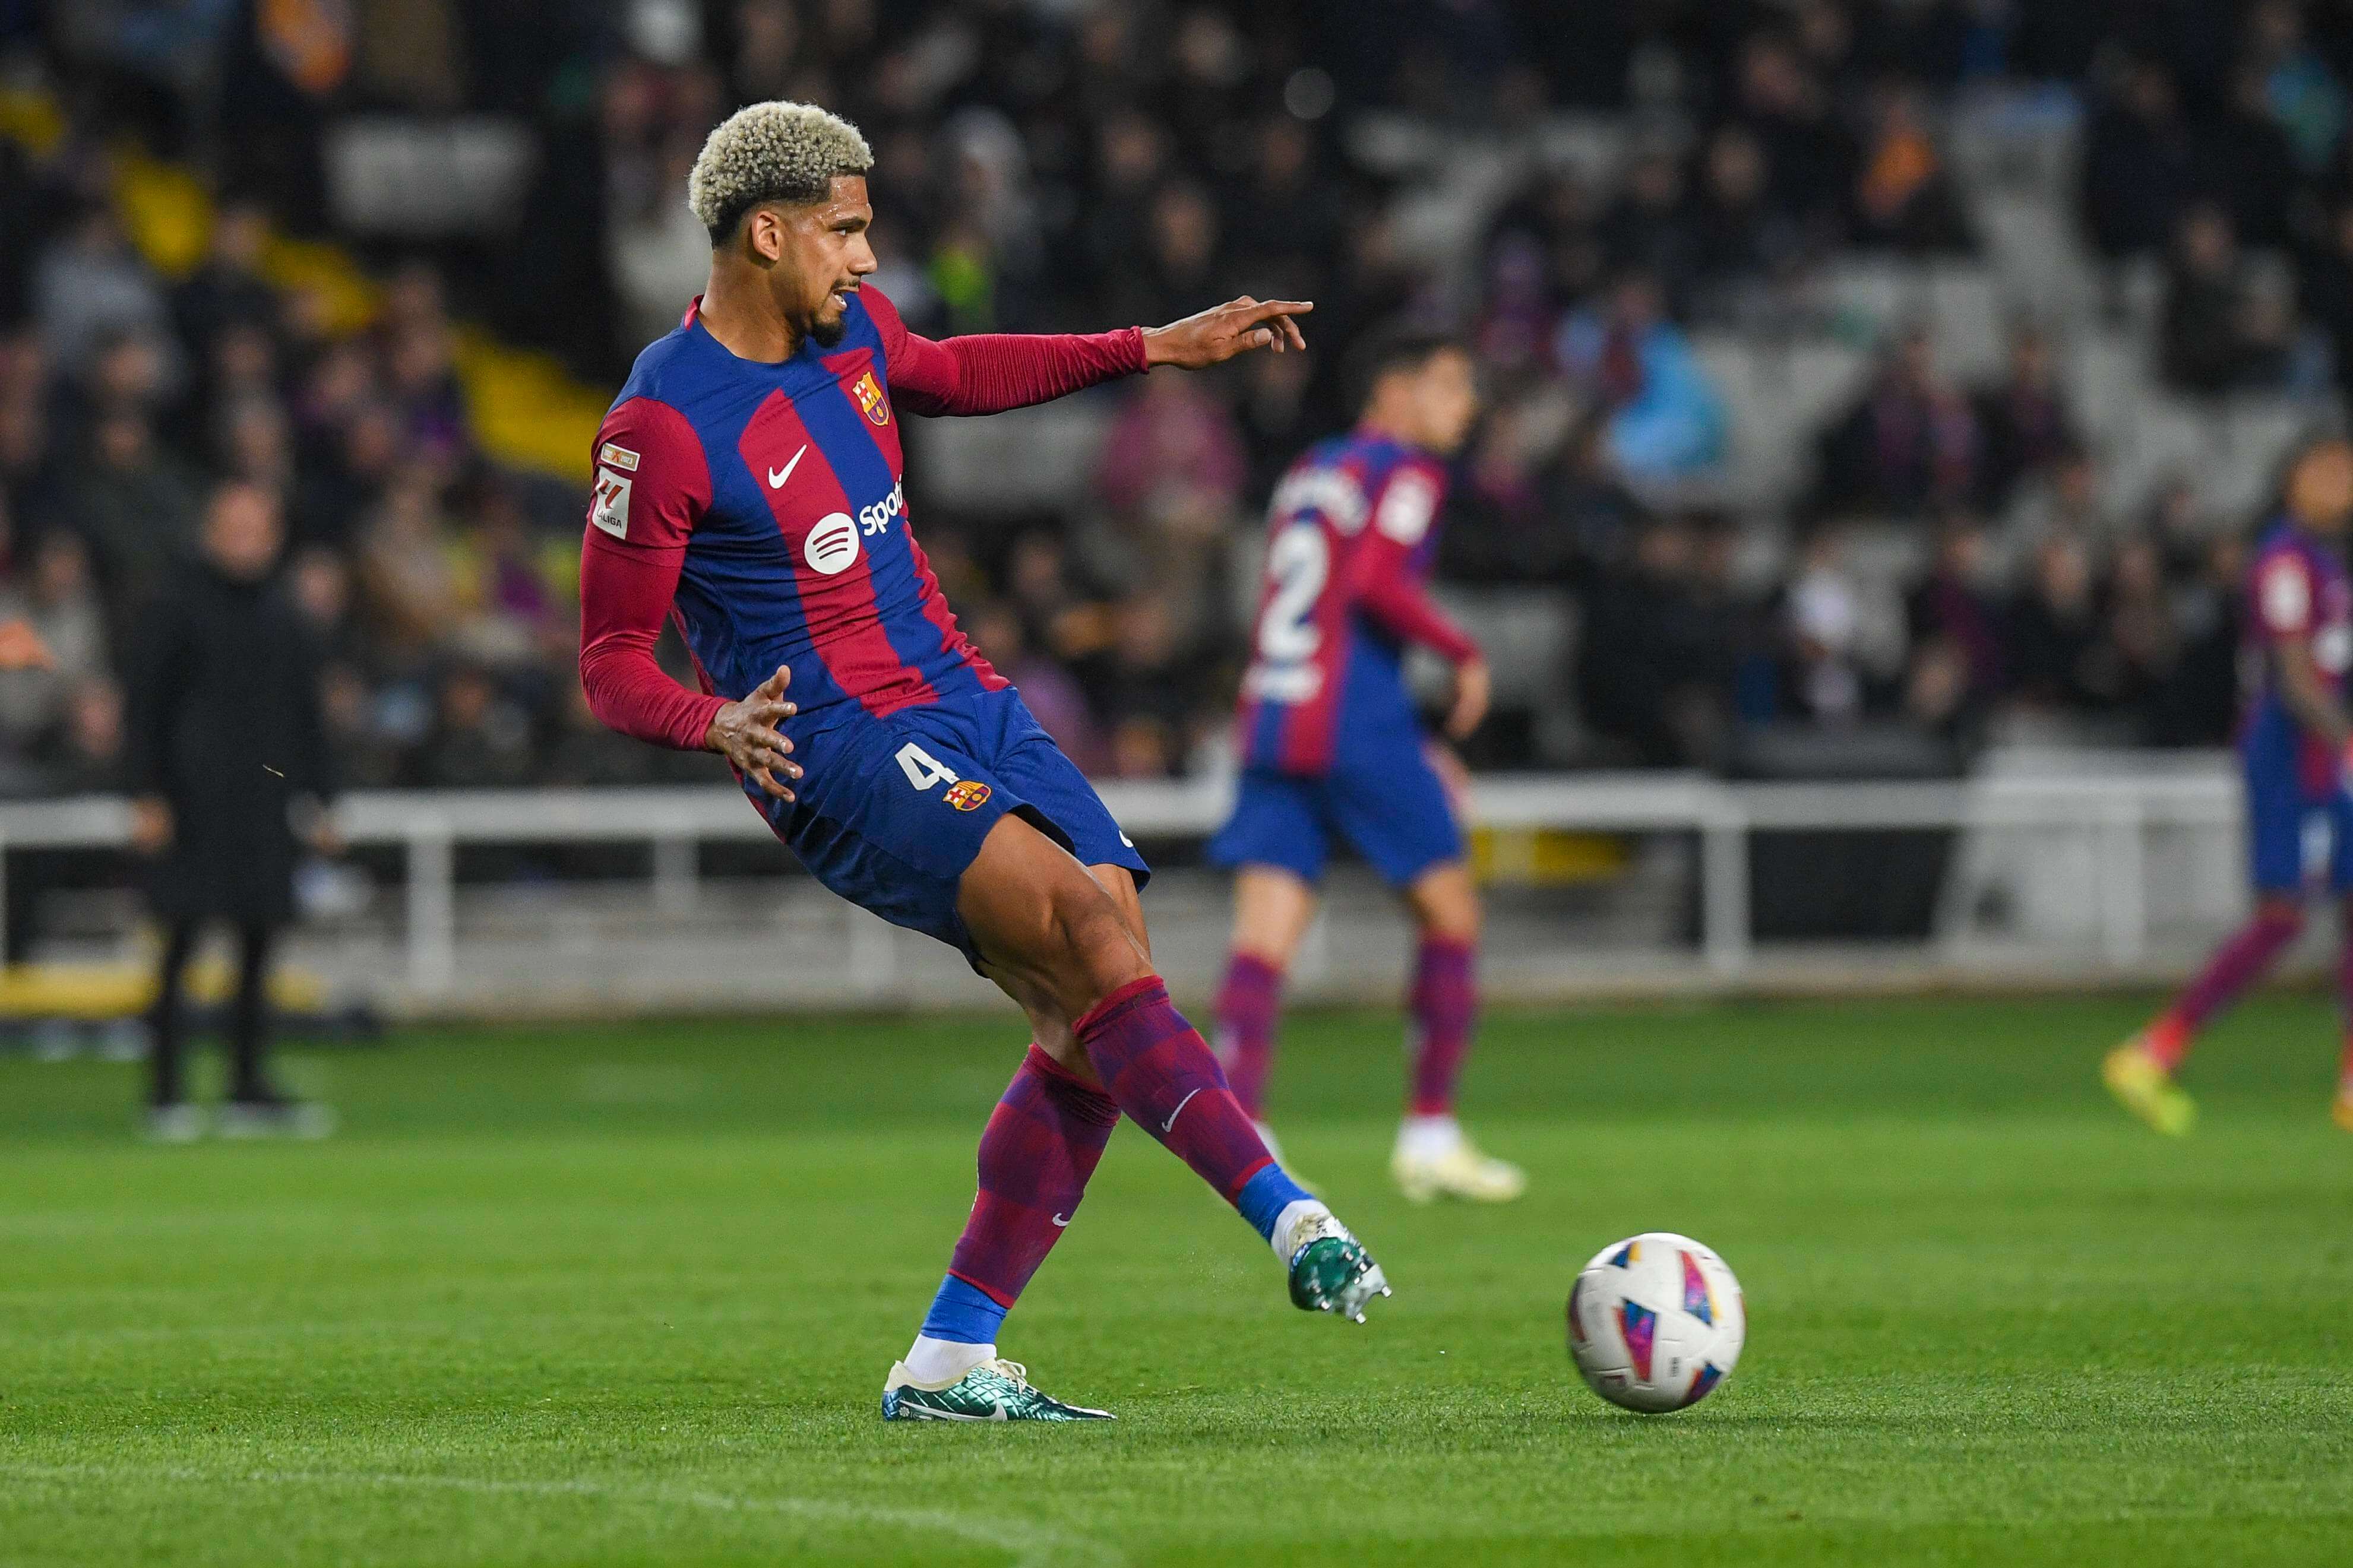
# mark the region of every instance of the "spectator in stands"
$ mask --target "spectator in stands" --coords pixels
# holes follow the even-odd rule
[[[533,738],[527,715],[501,691],[491,671],[478,664],[461,661],[444,670],[438,688],[435,727],[421,755],[419,782],[430,787],[484,788],[518,785],[531,782],[534,772]]]
[[[191,544],[196,492],[194,479],[177,459],[161,449],[144,415],[127,410],[106,414],[96,426],[85,461],[75,470],[67,493],[67,508],[73,523],[93,546],[99,575],[108,595],[111,622],[120,638],[136,609],[154,595],[167,569]]]
[[[2123,64],[2106,98],[2093,117],[2087,136],[2082,175],[2083,209],[2088,232],[2102,253],[2112,258],[2158,253],[2173,242],[2179,216],[2196,186],[2196,143],[2181,108],[2179,93],[2172,74],[2156,58],[2139,58]]]
[[[1941,377],[1935,363],[1933,346],[1926,326],[1913,326],[1897,336],[1859,401],[1826,432],[1820,442],[1815,510],[1821,512],[1877,510],[1915,517],[1934,507],[1964,500],[1978,489],[1983,441],[1975,413],[1967,401]]]
[[[2103,614],[2103,633],[2093,683],[2109,704],[2125,710],[2131,718],[2135,740],[2155,729],[2159,694],[2175,671],[2182,653],[2182,634],[2165,576],[2163,558],[2153,539],[2134,535],[2119,542],[2111,556]]]
[[[270,327],[280,309],[277,291],[260,271],[270,232],[267,209],[250,200],[236,199],[224,203],[214,216],[205,259],[174,289],[172,311],[185,341],[200,348],[210,346],[231,327]]]
[[[1853,189],[1850,230],[1857,244],[1894,249],[1911,255],[1965,252],[1971,248],[1971,237],[1960,202],[1925,121],[1916,89],[1901,82],[1888,82],[1875,92],[1871,131]]]
[[[1940,524],[1936,554],[1929,574],[1907,597],[1906,615],[1908,638],[1917,659],[1920,649],[1938,649],[1938,658],[1958,658],[1958,679],[1942,716],[1989,709],[2005,688],[2008,675],[2005,639],[2007,609],[1996,586],[1987,530],[1981,517],[1964,508],[1947,511]]]
[[[2191,206],[2181,218],[2172,252],[2159,333],[2159,363],[2168,381],[2184,392],[2211,395],[2279,375],[2277,361],[2285,353],[2284,324],[2255,293],[2226,214],[2214,204],[2201,202]]]
[[[1165,595],[1154,589],[1133,594],[1115,608],[1112,646],[1093,675],[1094,707],[1109,731],[1109,763],[1113,775],[1124,778],[1165,777],[1180,770],[1208,716],[1199,679],[1201,661],[1187,647],[1180,622]]]
[[[1733,118],[1746,127],[1764,149],[1776,204],[1810,227],[1834,236],[1842,226],[1857,164],[1856,148],[1839,119],[1822,83],[1812,75],[1790,41],[1777,33],[1760,30],[1742,47]]]
[[[1772,201],[1765,152],[1754,132],[1737,122],[1721,126],[1708,141],[1703,158],[1699,193],[1692,214],[1693,258],[1701,312],[1733,319],[1741,314],[1740,297],[1760,281],[1795,266],[1805,242],[1799,226]]]
[[[1681,301],[1697,272],[1696,245],[1685,200],[1685,185],[1681,163],[1671,147],[1658,146],[1638,150],[1627,172],[1620,192],[1602,216],[1599,231],[1609,267],[1620,275],[1638,274],[1651,279],[1667,299]]]
[[[2094,663],[2101,634],[2094,583],[2088,548],[2080,537],[2063,532],[2048,535],[2035,548],[2026,590],[2013,611],[2009,636],[2013,702],[2028,710],[2047,714],[2080,714],[2096,708],[2102,702],[2101,675]]]
[[[168,379],[176,380],[181,368],[164,297],[151,270],[129,245],[111,206],[94,201],[83,209],[70,228],[44,251],[33,279],[33,311],[53,363],[73,369],[90,364],[100,344],[111,338],[133,334],[165,350]]]
[[[1627,560],[1603,570],[1585,594],[1575,683],[1583,720],[1596,734],[1614,742],[1640,765],[1667,767],[1705,765],[1715,762],[1725,725],[1733,653],[1725,606],[1705,603],[1698,591],[1703,541],[1690,518],[1671,514],[1644,524]]]
[[[2241,698],[2242,643],[2241,620],[2245,568],[2245,545],[2239,537],[2227,533],[2204,540],[2195,551],[2193,570],[2172,598],[2179,649],[2170,676],[2149,701],[2145,739],[2151,745],[2169,747],[2217,747],[2229,744],[2236,732]]]
[[[1556,355],[1574,388],[1608,415],[1609,453],[1619,471],[1635,485],[1663,483],[1694,476],[1714,467],[1723,456],[1726,421],[1723,404],[1683,332],[1666,315],[1663,290],[1656,277],[1640,270],[1624,275],[1612,286],[1605,309],[1582,308],[1563,322]]]
[[[1785,711],[1817,726],[1843,727],[1860,722],[1874,695],[1863,653],[1863,604],[1846,561],[1846,533],[1842,527],[1831,524],[1814,527],[1801,543],[1798,565],[1782,601],[1780,629],[1784,665],[1781,684]]]
[[[366,526],[357,556],[362,604],[375,639],[396,666],[409,668],[430,658],[464,620],[463,591],[447,544],[450,530],[442,513],[433,471],[423,465],[412,464],[396,472],[379,510]]]
[[[2007,372],[2002,380],[1976,397],[1975,409],[1983,444],[1976,503],[1997,512],[2006,504],[2021,480],[2043,473],[2083,446],[2064,393],[2059,384],[2051,342],[2039,327],[2026,323],[2012,330]]]
[[[2085,541],[2103,540],[2110,531],[2110,518],[2104,501],[2101,468],[2088,451],[2072,450],[2062,453],[2046,469],[2020,487],[2003,518],[2003,534],[2012,551],[2063,533]]]
[[[30,628],[47,656],[44,664],[0,669],[0,728],[19,757],[46,745],[67,718],[73,694],[87,682],[105,680],[110,669],[103,615],[91,578],[86,548],[77,534],[54,530],[34,544],[28,567],[15,584],[0,590],[0,623],[22,623]]]

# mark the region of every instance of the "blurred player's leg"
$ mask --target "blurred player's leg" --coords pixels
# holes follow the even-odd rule
[[[1488,1202],[1508,1202],[1525,1192],[1525,1175],[1517,1167],[1481,1153],[1464,1134],[1455,1115],[1456,1086],[1473,1031],[1477,1008],[1475,966],[1481,914],[1474,883],[1466,866],[1458,860],[1433,867],[1409,883],[1405,896],[1417,925],[1418,943],[1415,973],[1408,997],[1411,1057],[1408,1104],[1393,1155],[1392,1172],[1408,1198],[1425,1203],[1442,1195]]]
[[[1215,1005],[1217,1053],[1234,1097],[1257,1125],[1261,1138],[1279,1160],[1282,1153],[1266,1124],[1265,1092],[1287,971],[1316,911],[1317,897],[1312,885],[1288,869],[1248,864],[1238,872],[1235,887],[1235,916],[1229,963]]]
[[[2172,1080],[2202,1027],[2259,980],[2301,932],[2305,919],[2301,902],[2285,893],[2263,895],[2251,920],[2211,957],[2201,973],[2164,1013],[2110,1053],[2103,1066],[2104,1081],[2123,1105],[2158,1131],[2177,1136],[2188,1133],[2195,1120],[2194,1103]]]

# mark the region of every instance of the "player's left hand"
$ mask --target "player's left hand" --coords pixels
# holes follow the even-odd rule
[[[1445,725],[1446,735],[1456,741],[1465,740],[1475,731],[1485,716],[1491,700],[1492,684],[1490,669],[1484,660],[1474,658],[1457,666],[1454,672],[1454,698]]]
[[[1314,310],[1312,301],[1261,300],[1247,295],[1170,324],[1143,331],[1147,366],[1169,363],[1185,368],[1205,368],[1256,349],[1271,348],[1279,353],[1306,348],[1295,318]]]

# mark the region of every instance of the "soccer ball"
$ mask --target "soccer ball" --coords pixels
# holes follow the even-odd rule
[[[1579,1273],[1567,1298],[1567,1350],[1586,1382],[1602,1399],[1641,1414],[1667,1412],[1696,1404],[1731,1375],[1745,1342],[1746,1318],[1742,1292],[1732,1272],[1713,1250],[1680,1234],[1648,1232],[1602,1249]]]

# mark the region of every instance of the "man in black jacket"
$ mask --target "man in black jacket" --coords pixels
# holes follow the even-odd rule
[[[173,577],[139,627],[129,689],[133,846],[151,858],[150,901],[165,934],[152,1030],[151,1133],[176,1142],[201,1134],[203,1115],[185,1100],[183,973],[205,922],[227,921],[239,934],[239,985],[230,1021],[231,1076],[219,1126],[224,1134],[323,1134],[332,1125],[325,1109],[288,1100],[265,1074],[268,973],[273,937],[293,919],[298,828],[322,853],[335,847],[325,809],[336,784],[319,700],[316,657],[297,611],[273,577],[283,532],[276,500],[259,487],[231,482],[213,491],[205,512],[197,560]]]

